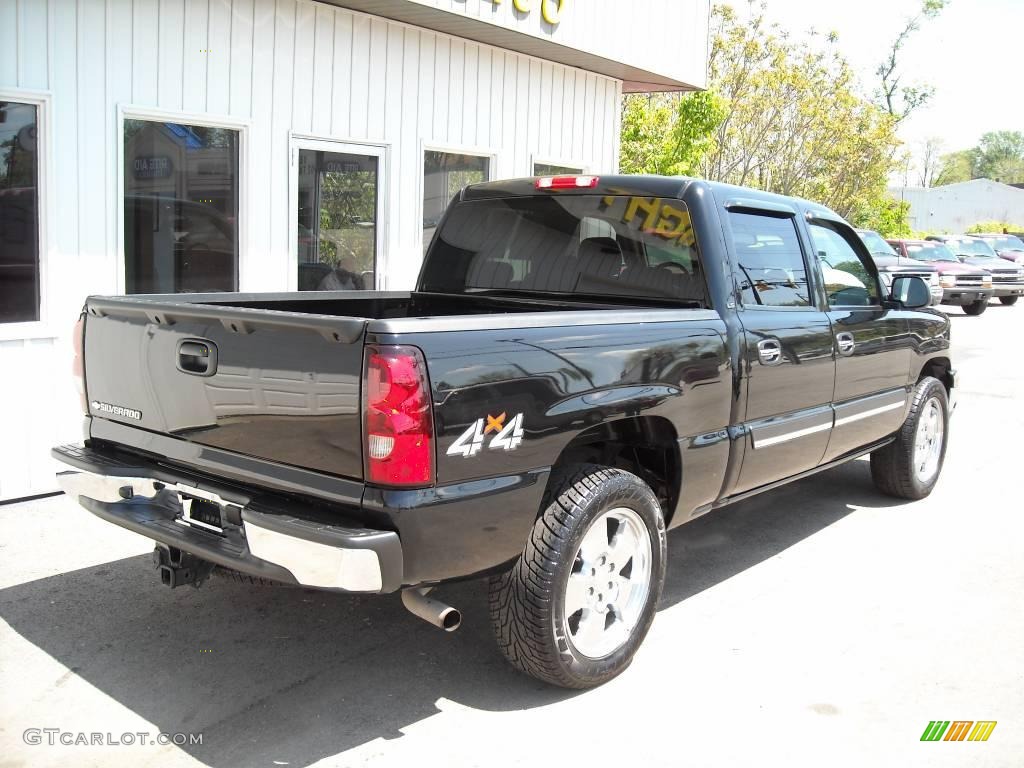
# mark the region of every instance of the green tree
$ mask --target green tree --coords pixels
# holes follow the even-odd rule
[[[645,173],[669,175],[689,175],[694,173],[701,159],[714,148],[713,131],[724,116],[724,105],[711,90],[688,94],[630,94],[623,98],[620,169],[624,173]]]
[[[940,162],[940,170],[934,182],[935,186],[967,181],[977,177],[978,154],[976,149],[970,149],[953,152],[943,155]]]
[[[710,86],[724,106],[724,116],[711,138],[711,148],[700,161],[698,170],[703,177],[817,200],[848,216],[884,204],[887,179],[899,141],[894,133],[896,120],[859,94],[851,69],[837,50],[835,34],[796,44],[765,18],[764,5],[750,4],[749,18],[742,21],[731,7],[714,7],[709,75]]]
[[[915,110],[927,103],[934,94],[934,88],[924,84],[902,85],[904,75],[901,70],[900,59],[903,48],[910,37],[920,29],[923,22],[936,17],[950,0],[923,0],[919,12],[905,20],[904,26],[890,45],[886,58],[875,71],[880,81],[876,95],[877,104],[889,114],[896,122],[900,122]]]
[[[984,134],[976,147],[943,155],[941,170],[936,180],[936,184],[950,184],[978,178],[988,178],[1007,183],[1024,183],[1024,133],[1017,131],[997,131]]]
[[[979,177],[997,180],[1007,183],[1024,182],[1024,133],[1016,131],[998,131],[985,133],[978,144],[979,159],[977,170]]]

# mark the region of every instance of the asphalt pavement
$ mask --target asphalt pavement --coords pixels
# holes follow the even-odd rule
[[[218,580],[202,587],[168,590],[155,577],[147,540],[95,519],[64,496],[0,506],[0,766],[297,766],[794,766],[1019,766],[1024,764],[1024,468],[1021,434],[1024,429],[1024,306],[993,305],[979,318],[952,309],[954,355],[961,386],[944,473],[930,499],[907,504],[876,493],[864,459],[704,517],[669,534],[669,577],[655,625],[629,671],[598,690],[568,693],[515,673],[499,656],[488,626],[483,583],[444,587],[438,595],[464,610],[463,627],[446,635],[405,612],[397,595],[360,599],[297,589],[249,588]],[[932,720],[998,722],[987,742],[921,742]]]

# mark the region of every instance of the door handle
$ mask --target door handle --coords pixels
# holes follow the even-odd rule
[[[841,332],[835,336],[838,351],[840,355],[847,356],[851,355],[854,351],[856,346],[853,334],[849,332]]]
[[[764,365],[776,365],[782,362],[782,350],[781,343],[776,339],[763,339],[757,343],[759,362]]]
[[[186,339],[179,342],[177,346],[177,357],[176,362],[178,370],[188,374],[200,376],[211,376],[216,372],[218,355],[216,346],[211,342],[195,339]]]

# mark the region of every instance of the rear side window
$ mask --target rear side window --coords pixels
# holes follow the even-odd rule
[[[546,294],[657,299],[708,307],[706,284],[689,213],[681,200],[627,196],[556,194],[460,202],[451,209],[426,260],[421,289],[432,292]]]
[[[741,294],[745,306],[806,307],[811,305],[806,267],[793,218],[734,211],[729,211],[729,217],[741,280]]]

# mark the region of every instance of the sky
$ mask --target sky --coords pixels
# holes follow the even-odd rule
[[[906,83],[930,83],[936,90],[932,101],[900,125],[900,135],[914,155],[919,154],[922,143],[930,137],[941,138],[943,152],[973,147],[984,132],[999,130],[1024,131],[1024,0],[952,0],[936,19],[926,20],[905,48],[902,59]],[[797,36],[812,28],[823,34],[833,30],[839,34],[839,48],[858,74],[866,90],[872,91],[877,81],[874,72],[907,18],[916,14],[921,0],[766,0],[768,17]],[[719,0],[741,11],[747,6],[743,0]]]

